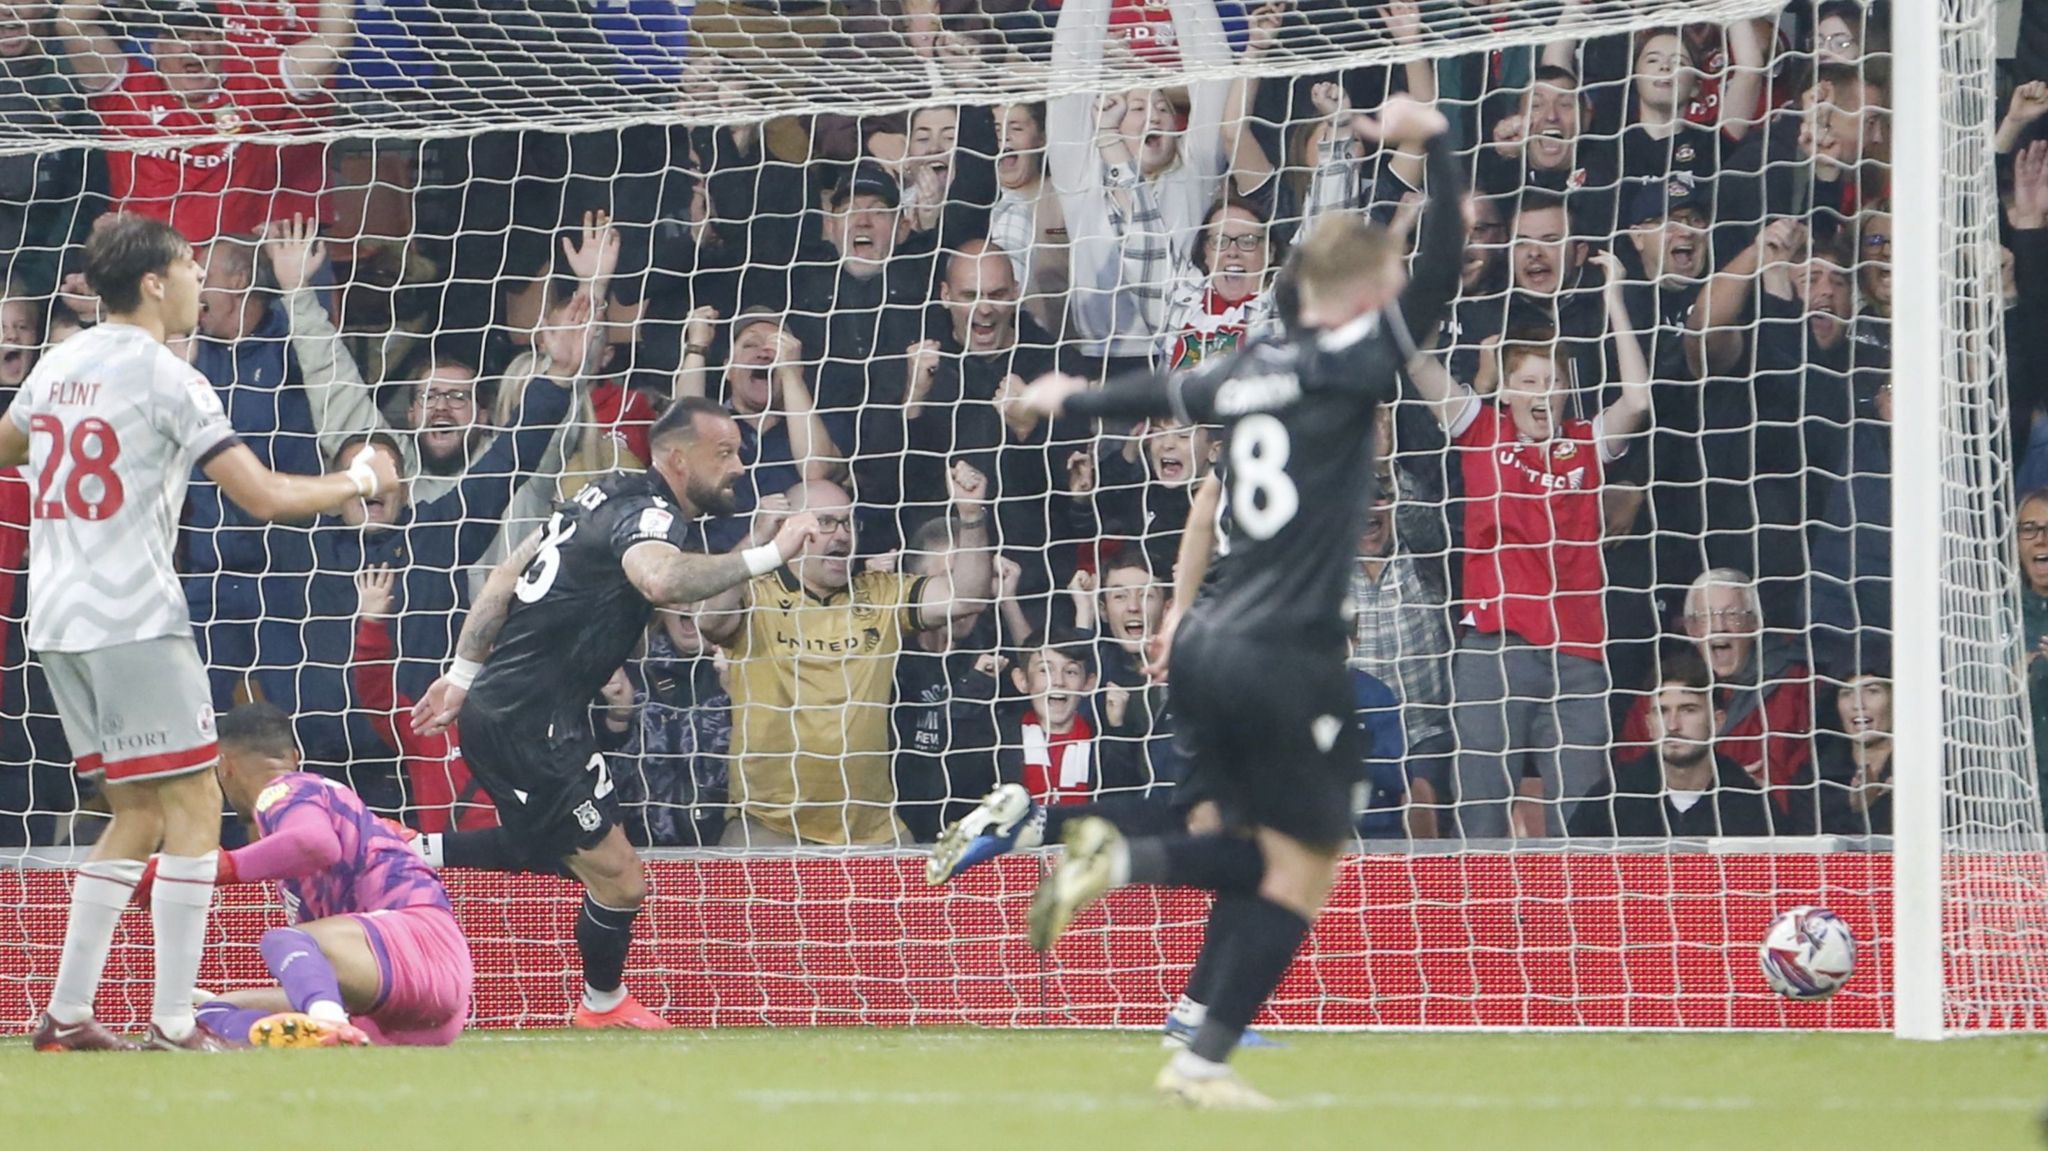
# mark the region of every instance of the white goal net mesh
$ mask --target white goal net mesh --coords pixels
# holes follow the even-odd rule
[[[79,260],[96,220],[124,209],[168,219],[200,247],[208,275],[199,332],[179,347],[214,385],[242,439],[277,470],[315,473],[388,451],[410,478],[402,495],[308,523],[261,527],[195,476],[177,543],[186,596],[220,710],[260,700],[293,716],[306,763],[427,834],[490,828],[497,816],[454,741],[413,734],[404,714],[440,671],[485,572],[596,476],[649,461],[648,426],[678,396],[701,395],[733,411],[743,434],[736,512],[701,525],[706,548],[744,547],[795,502],[831,525],[823,554],[750,584],[743,616],[662,615],[589,710],[633,840],[658,860],[629,979],[647,1003],[687,1023],[1155,1023],[1187,977],[1205,906],[1177,896],[1119,897],[1046,961],[1023,951],[1018,928],[1041,857],[1025,853],[929,889],[915,851],[998,782],[1022,783],[1059,818],[1086,804],[1144,828],[1183,821],[1190,766],[1171,692],[1143,672],[1206,481],[1235,451],[1214,428],[1030,420],[1010,400],[1035,375],[1188,366],[1281,325],[1275,274],[1316,215],[1356,211],[1409,236],[1423,195],[1421,157],[1377,140],[1371,114],[1398,92],[1443,110],[1472,193],[1473,230],[1431,381],[1412,381],[1379,430],[1383,490],[1353,579],[1353,665],[1362,740],[1356,854],[1275,1018],[1300,1025],[1889,1026],[1891,763],[1891,234],[1939,226],[1943,287],[1946,934],[1952,1027],[2033,1026],[2043,1005],[2041,809],[2028,697],[2048,682],[2048,497],[2048,448],[2028,451],[2048,308],[2046,94],[1996,59],[1989,2],[1949,3],[1940,221],[1893,216],[1889,13],[1851,0],[1539,0],[1247,3],[1236,0],[335,0],[16,5],[0,16],[0,402],[11,398],[44,349],[101,318]],[[65,872],[104,826],[23,632],[38,476],[0,477],[0,852],[1,1027],[25,1025],[46,991],[63,927]],[[577,977],[566,887],[448,870],[480,957],[479,1022],[555,1022]],[[1841,912],[1864,943],[1864,972],[1827,1004],[1789,1004],[1762,984],[1754,950],[1774,912],[1813,902]],[[277,912],[251,891],[227,896],[216,982],[249,978],[253,924]],[[146,998],[146,926],[118,949],[114,985]]]

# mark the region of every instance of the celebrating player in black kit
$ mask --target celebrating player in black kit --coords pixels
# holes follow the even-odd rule
[[[662,414],[651,430],[652,465],[643,472],[606,475],[557,508],[550,520],[492,572],[464,623],[452,668],[432,685],[414,711],[414,727],[431,735],[458,721],[464,758],[495,800],[502,827],[447,835],[444,863],[502,870],[566,871],[586,886],[575,935],[586,978],[576,1026],[657,1029],[667,1026],[622,988],[623,968],[646,887],[639,858],[620,827],[617,797],[589,723],[590,702],[642,639],[654,609],[690,606],[786,563],[816,534],[816,517],[801,513],[784,520],[771,543],[732,554],[706,555],[692,521],[703,515],[733,512],[733,484],[742,472],[739,429],[725,409],[700,398],[682,398]]]
[[[1398,96],[1361,127],[1426,151],[1429,200],[1409,282],[1398,238],[1351,215],[1320,218],[1292,257],[1300,324],[1289,340],[1255,343],[1185,374],[1118,379],[1096,392],[1074,377],[1051,375],[1032,384],[1022,402],[1046,416],[1157,417],[1227,425],[1228,563],[1214,589],[1185,615],[1172,640],[1170,664],[1174,701],[1199,773],[1244,834],[1125,839],[1107,820],[1087,819],[1067,826],[1065,859],[1039,886],[1030,913],[1031,945],[1048,951],[1078,911],[1112,888],[1134,882],[1202,888],[1234,899],[1229,917],[1212,916],[1204,949],[1217,969],[1206,1017],[1187,1049],[1176,1054],[1157,1079],[1161,1092],[1201,1107],[1269,1107],[1271,1102],[1238,1079],[1225,1063],[1254,1014],[1278,984],[1328,896],[1342,844],[1350,838],[1349,784],[1357,765],[1343,606],[1373,490],[1373,413],[1397,395],[1398,375],[1436,325],[1458,285],[1465,231],[1459,177],[1440,112]]]

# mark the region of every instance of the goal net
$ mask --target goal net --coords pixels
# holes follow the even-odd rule
[[[1895,1027],[1915,1035],[2037,1025],[2048,980],[2048,885],[2030,697],[2048,678],[2048,497],[2048,448],[2028,451],[2048,220],[2047,99],[2008,98],[1989,0],[1943,0],[1936,16],[1841,0],[1523,0],[1255,4],[1238,0],[625,0],[471,5],[432,0],[144,0],[17,10],[0,28],[0,394],[10,399],[44,349],[102,318],[80,260],[96,220],[125,209],[170,219],[207,266],[200,330],[179,348],[214,385],[242,439],[277,470],[318,473],[378,450],[410,477],[403,493],[306,524],[260,526],[195,475],[176,547],[195,634],[222,710],[259,700],[293,716],[305,762],[430,837],[496,824],[456,740],[418,737],[404,716],[441,669],[485,573],[595,477],[652,460],[651,421],[680,396],[706,396],[737,416],[745,474],[701,537],[721,552],[760,538],[795,504],[830,528],[819,555],[749,585],[742,615],[665,613],[588,709],[653,892],[627,976],[639,999],[682,1024],[1157,1025],[1189,974],[1207,904],[1183,893],[1118,892],[1043,959],[1024,948],[1021,919],[1047,855],[1026,850],[929,887],[922,847],[1000,781],[1136,823],[1187,819],[1187,718],[1144,670],[1189,535],[1208,537],[1207,480],[1239,523],[1290,513],[1263,483],[1272,446],[1181,423],[1036,421],[1012,402],[1033,377],[1192,366],[1287,324],[1280,268],[1322,215],[1358,212],[1411,239],[1425,193],[1420,152],[1380,137],[1375,114],[1399,93],[1442,110],[1473,197],[1459,296],[1376,433],[1379,484],[1348,606],[1361,748],[1354,842],[1331,905],[1266,1022],[1307,1026]],[[27,527],[43,476],[0,476],[0,1029],[24,1029],[50,991],[71,874],[105,824],[20,627],[36,566]],[[579,979],[565,883],[451,868],[444,873],[478,957],[479,1025],[558,1026]],[[1769,991],[1755,951],[1775,913],[1826,905],[1857,932],[1860,971],[1832,1000],[1796,1004]],[[252,942],[283,910],[258,890],[224,890],[204,983],[236,987],[261,976]],[[131,916],[115,949],[101,1017],[147,1008],[148,917]]]

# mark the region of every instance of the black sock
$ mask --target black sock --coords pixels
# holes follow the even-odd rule
[[[585,983],[596,992],[611,992],[622,985],[624,967],[632,939],[632,926],[639,912],[638,908],[620,910],[607,907],[599,903],[586,892],[575,930],[577,946],[583,962]]]
[[[444,832],[441,837],[442,865],[502,872],[515,872],[527,870],[525,853],[519,850],[505,827]]]
[[[1094,817],[1108,820],[1127,837],[1173,835],[1184,828],[1184,815],[1169,805],[1150,799],[1126,798],[1079,805],[1055,805],[1044,808],[1043,841],[1048,844],[1061,842],[1065,824],[1079,818]]]
[[[1204,942],[1189,976],[1183,994],[1189,1000],[1207,1006],[1216,992],[1216,986],[1221,974],[1221,957],[1229,938],[1243,920],[1246,905],[1255,901],[1253,897],[1236,894],[1221,894],[1214,901],[1206,923]]]
[[[1203,889],[1222,893],[1255,894],[1264,873],[1264,858],[1256,841],[1232,836],[1215,835],[1181,836],[1131,839],[1128,843],[1131,882]]]
[[[1227,1060],[1257,1011],[1280,983],[1312,924],[1294,911],[1262,898],[1247,901],[1218,961],[1222,964],[1204,1021],[1188,1048],[1195,1055],[1218,1064]]]

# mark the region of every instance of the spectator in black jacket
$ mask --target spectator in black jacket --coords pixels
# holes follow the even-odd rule
[[[1892,830],[1892,686],[1887,662],[1871,661],[1847,678],[1836,691],[1836,704],[1843,734],[1825,741],[1820,754],[1822,831],[1831,834],[1850,836],[1889,835]]]
[[[868,423],[869,451],[901,451],[900,522],[905,538],[943,510],[947,499],[945,477],[950,461],[961,456],[994,480],[1000,546],[1010,550],[1042,546],[1047,532],[1042,501],[1051,484],[1044,451],[1006,428],[1001,408],[1006,397],[1054,366],[1053,339],[1019,308],[1019,287],[1008,256],[981,239],[969,240],[947,258],[937,294],[949,320],[936,345],[914,356],[907,402],[901,407],[901,438],[890,443],[891,428],[879,420]]]
[[[1652,712],[1653,753],[1615,766],[1611,793],[1581,800],[1568,829],[1574,837],[1675,837],[1760,836],[1770,834],[1764,797],[1742,768],[1714,753],[1714,736],[1723,716],[1714,708],[1713,683],[1705,666],[1694,655],[1678,654],[1666,659]]]
[[[818,368],[814,382],[818,411],[832,439],[851,463],[851,487],[864,546],[885,552],[899,543],[895,504],[902,497],[898,460],[904,415],[915,371],[936,358],[938,325],[927,321],[926,308],[932,278],[929,257],[898,255],[909,231],[896,182],[879,163],[864,161],[855,165],[828,194],[821,228],[825,245],[806,252],[791,281],[789,324]]]
[[[1007,661],[999,652],[998,618],[986,611],[978,615],[950,617],[947,626],[917,633],[896,657],[892,714],[897,813],[916,842],[931,842],[944,824],[962,816],[998,781],[992,767],[998,744],[994,711]],[[927,577],[942,573],[949,552],[964,528],[956,519],[942,517],[926,521],[911,538],[899,561],[904,574]],[[997,557],[996,599],[1006,601],[1005,590],[1013,586],[1015,564]],[[1022,643],[1028,637],[1013,634],[1011,642]]]

